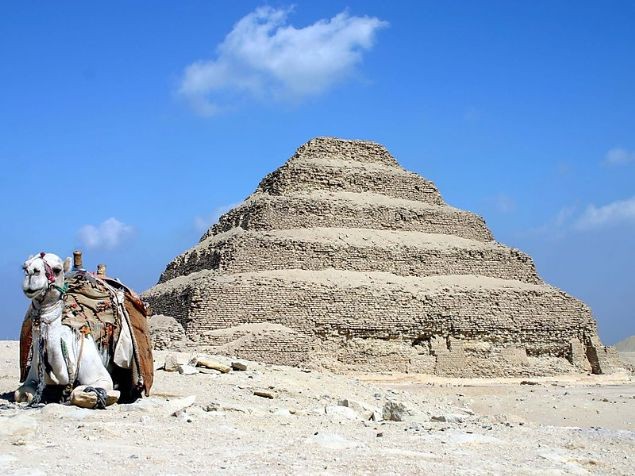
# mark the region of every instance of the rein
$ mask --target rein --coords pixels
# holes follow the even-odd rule
[[[44,258],[45,253],[41,252],[40,256],[44,263],[46,275],[49,285],[40,302],[44,300],[51,289],[56,289],[60,294],[57,301],[53,304],[44,308],[37,309],[31,303],[31,308],[30,317],[32,321],[34,332],[37,328],[39,332],[39,337],[37,346],[38,358],[37,375],[38,373],[38,384],[30,406],[38,405],[41,402],[45,386],[45,376],[48,364],[47,355],[47,343],[49,339],[48,333],[50,325],[62,317],[64,306],[63,296],[68,292],[68,283],[65,282],[63,286],[59,286],[55,284],[55,274],[51,267]],[[71,361],[66,343],[60,336],[61,351],[66,364],[68,375],[68,385],[66,386],[65,393],[69,394],[73,387],[79,372],[79,364],[83,353],[84,341],[84,334],[81,335],[80,347],[75,366]]]

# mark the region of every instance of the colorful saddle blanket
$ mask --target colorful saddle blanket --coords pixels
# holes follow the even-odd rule
[[[66,277],[67,291],[63,296],[64,306],[62,317],[62,323],[85,335],[91,335],[101,355],[105,366],[109,364],[120,336],[124,317],[115,293],[104,281],[84,272],[76,272]]]

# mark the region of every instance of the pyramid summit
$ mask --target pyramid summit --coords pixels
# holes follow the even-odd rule
[[[245,358],[280,364],[317,366],[340,370],[416,372],[453,376],[547,375],[577,371],[608,372],[617,364],[614,351],[601,345],[592,314],[585,304],[541,280],[529,255],[495,242],[482,217],[447,205],[433,182],[402,168],[382,145],[368,141],[316,138],[301,146],[286,163],[263,179],[252,196],[220,218],[195,245],[169,263],[157,284],[143,295],[157,313],[173,316],[183,327],[192,346]]]

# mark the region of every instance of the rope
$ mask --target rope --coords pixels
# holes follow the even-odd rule
[[[62,287],[61,287],[55,284],[51,284],[50,288],[51,287],[52,287],[59,291],[62,295],[67,293],[69,288],[68,282],[67,284],[66,281]]]
[[[47,341],[43,337],[43,329],[40,329],[40,334],[38,344],[38,367],[37,365],[38,381],[36,391],[29,405],[30,407],[37,405],[41,402],[43,393],[45,386],[45,366],[44,361],[46,358],[45,342]]]
[[[87,393],[95,393],[97,397],[97,401],[94,409],[106,409],[107,394],[106,390],[102,388],[96,387],[86,386],[83,391]]]

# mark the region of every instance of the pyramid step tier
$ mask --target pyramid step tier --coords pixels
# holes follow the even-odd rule
[[[436,276],[423,278],[398,276],[389,274],[332,270],[321,271],[291,270],[244,273],[228,275],[210,271],[203,271],[161,283],[143,295],[156,312],[174,316],[184,325],[187,334],[196,338],[203,345],[209,332],[244,324],[275,323],[323,339],[394,339],[411,344],[437,336],[503,345],[522,345],[529,355],[558,355],[566,352],[572,339],[583,340],[596,335],[595,323],[588,308],[581,302],[554,287],[479,276]]]
[[[430,205],[420,202],[395,198],[369,193],[351,193],[347,192],[329,193],[315,191],[308,194],[298,194],[286,196],[276,196],[260,193],[253,194],[243,203],[221,217],[218,222],[202,237],[201,241],[212,235],[228,231],[236,226],[248,230],[266,230],[322,227],[329,228],[354,228],[403,230],[445,234],[480,241],[491,241],[493,237],[482,218],[472,213],[445,206]]]
[[[300,160],[319,160],[323,159],[334,160],[338,160],[348,162],[359,162],[370,164],[399,167],[399,165],[397,161],[383,145],[371,141],[349,140],[336,139],[328,137],[318,137],[308,141],[297,149],[290,161]]]
[[[536,283],[541,283],[532,260],[522,252],[496,243],[470,240],[447,235],[362,229],[318,228],[263,231],[246,231],[235,227],[228,232],[212,236],[176,258],[168,265],[160,280],[164,282],[175,277],[207,269],[219,270],[228,273],[291,269],[320,270],[326,268],[356,271],[372,271],[387,272],[404,276],[458,275],[478,275]]]
[[[414,173],[408,172],[400,167],[371,164],[355,161],[349,161],[329,159],[320,159],[308,160],[296,159],[290,161],[263,179],[258,188],[260,192],[268,193],[274,195],[284,195],[314,190],[356,192],[371,192],[389,196],[439,205],[444,203],[439,191],[433,183]]]

